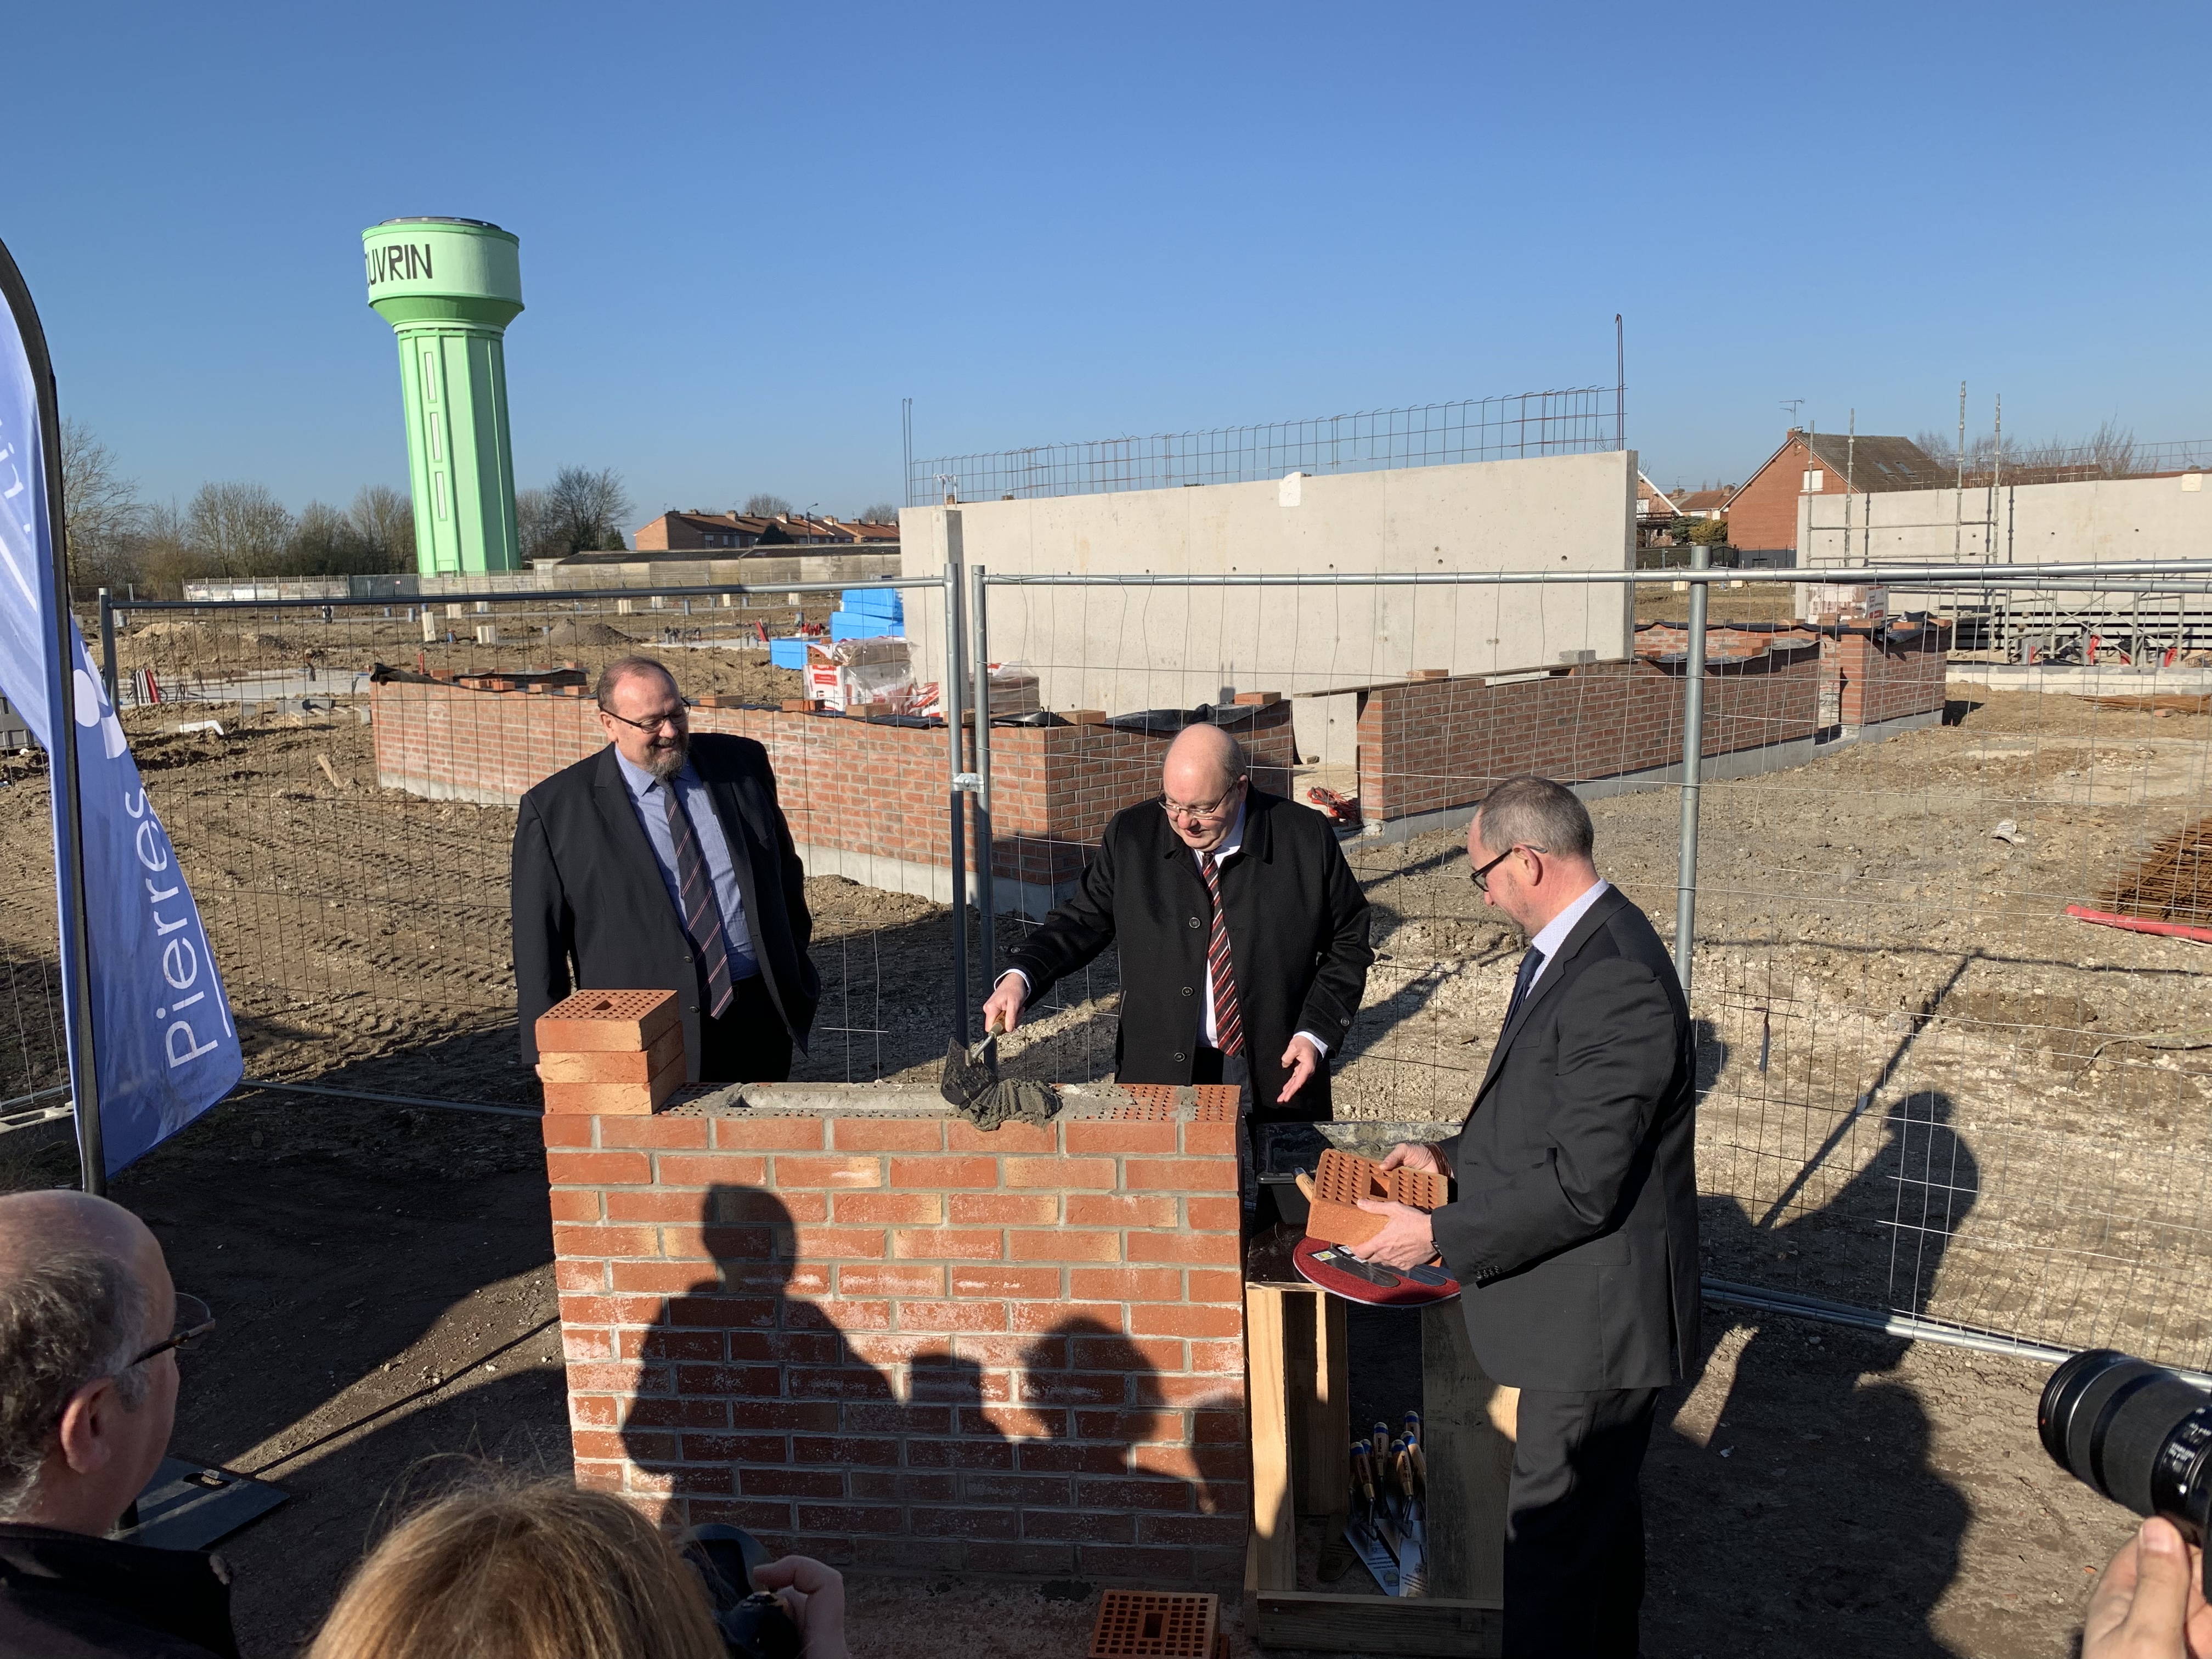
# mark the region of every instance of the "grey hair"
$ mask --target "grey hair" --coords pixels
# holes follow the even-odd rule
[[[1493,854],[1522,844],[1558,856],[1589,858],[1594,846],[1594,825],[1585,805],[1570,789],[1551,780],[1524,775],[1508,779],[1489,792],[1478,808],[1480,843]]]
[[[613,693],[623,681],[635,675],[647,673],[656,674],[664,679],[672,692],[681,693],[672,671],[663,662],[647,656],[633,654],[611,662],[602,672],[594,687],[594,701],[602,709],[609,708]]]
[[[111,1255],[81,1249],[54,1254],[0,1285],[0,1520],[10,1518],[28,1504],[68,1401],[88,1382],[109,1376],[125,1409],[137,1410],[147,1396],[148,1377],[131,1362],[144,1346],[149,1297],[126,1265]]]

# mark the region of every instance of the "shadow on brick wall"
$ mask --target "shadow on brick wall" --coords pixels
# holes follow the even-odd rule
[[[713,1264],[684,1292],[663,1297],[648,1326],[620,1330],[621,1357],[635,1358],[636,1382],[616,1435],[577,1421],[579,1480],[668,1504],[670,1522],[734,1522],[772,1546],[871,1571],[926,1571],[1187,1580],[1235,1562],[1244,1529],[1241,1408],[1213,1409],[1161,1374],[1146,1348],[1178,1343],[1131,1335],[1088,1315],[1062,1314],[1061,1271],[959,1261],[836,1260],[839,1229],[793,1213],[816,1194],[713,1186],[700,1202],[702,1244]]]

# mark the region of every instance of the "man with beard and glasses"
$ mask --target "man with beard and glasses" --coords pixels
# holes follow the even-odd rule
[[[649,657],[627,657],[609,665],[594,692],[609,747],[538,783],[520,802],[512,867],[513,934],[523,1059],[536,1064],[535,1020],[575,989],[672,989],[679,995],[691,1081],[780,1081],[788,1077],[794,1046],[803,1052],[820,988],[807,953],[811,928],[799,860],[763,745],[735,735],[690,732],[688,708],[668,668]]]

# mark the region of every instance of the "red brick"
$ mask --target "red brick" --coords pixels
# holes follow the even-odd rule
[[[1007,1439],[981,1438],[963,1440],[915,1438],[904,1443],[908,1467],[962,1469],[1011,1469],[1015,1464],[1015,1448]],[[1042,1422],[1032,1413],[1011,1412],[1006,1407],[985,1407],[987,1413],[1003,1413],[1019,1421],[992,1427],[993,1435],[1019,1436],[1043,1431],[1026,1425]]]
[[[1173,1261],[1197,1265],[1224,1266],[1242,1262],[1242,1242],[1234,1233],[1177,1233],[1134,1230],[1127,1235],[1126,1255],[1130,1261]]]
[[[958,1192],[950,1195],[947,1218],[955,1224],[1048,1225],[1059,1223],[1061,1200],[1057,1194]]]
[[[1233,1123],[1211,1123],[1190,1122],[1182,1126],[1184,1152],[1188,1154],[1234,1157],[1237,1152],[1235,1127]]]
[[[945,1292],[946,1268],[934,1266],[867,1266],[847,1264],[837,1268],[839,1293],[850,1297],[939,1297]]]
[[[1244,1283],[1242,1270],[1203,1269],[1193,1267],[1186,1273],[1188,1300],[1195,1303],[1243,1306]]]
[[[599,1144],[605,1146],[664,1149],[704,1149],[708,1144],[708,1121],[702,1117],[662,1115],[647,1117],[608,1115],[601,1122]]]
[[[892,1231],[891,1254],[896,1258],[912,1260],[941,1259],[997,1260],[1003,1256],[1003,1235],[995,1231],[941,1228]]]
[[[682,1455],[686,1461],[736,1463],[778,1464],[787,1461],[786,1441],[781,1437],[684,1432],[681,1437]]]
[[[1194,1340],[1190,1341],[1188,1368],[1193,1373],[1236,1376],[1241,1381],[1245,1368],[1242,1341],[1218,1341]]]
[[[801,1226],[796,1230],[796,1251],[800,1256],[818,1261],[846,1259],[880,1260],[884,1255],[884,1231],[878,1228]]]
[[[840,1223],[920,1225],[941,1224],[946,1219],[944,1195],[935,1193],[870,1193],[838,1191],[833,1198],[835,1217]]]
[[[777,1152],[820,1152],[824,1146],[824,1120],[809,1116],[781,1117],[755,1117],[719,1115],[714,1118],[714,1144],[717,1149]]]
[[[556,1260],[553,1266],[556,1287],[562,1291],[594,1291],[605,1290],[608,1285],[608,1265],[605,1261],[586,1260]]]
[[[1016,1512],[1011,1510],[915,1507],[908,1511],[910,1529],[916,1537],[1010,1540],[1016,1535]]]
[[[1120,1185],[1116,1164],[1111,1158],[1008,1158],[1003,1160],[1005,1186],[1018,1188],[1110,1190]]]
[[[836,1432],[839,1427],[840,1409],[835,1402],[805,1401],[739,1401],[732,1403],[730,1412],[732,1427],[741,1430],[781,1430],[817,1432]]]
[[[1171,1122],[1149,1123],[1138,1121],[1071,1121],[1066,1126],[1066,1151],[1071,1154],[1174,1154],[1179,1151],[1176,1125]]]
[[[592,1258],[659,1256],[658,1230],[649,1226],[634,1226],[558,1224],[551,1230],[556,1254],[560,1256]]]
[[[831,1437],[795,1436],[792,1443],[793,1462],[803,1465],[828,1465],[848,1469],[871,1467],[894,1469],[899,1467],[901,1442],[895,1437],[871,1438],[842,1436]]]
[[[698,1223],[705,1200],[696,1192],[671,1192],[659,1188],[635,1191],[624,1190],[607,1194],[606,1218],[617,1222],[654,1222]]]
[[[1066,1221],[1070,1225],[1099,1227],[1175,1227],[1179,1224],[1175,1197],[1075,1193],[1066,1196]],[[1234,1212],[1237,1200],[1212,1200],[1228,1203]]]
[[[547,1147],[587,1147],[594,1145],[594,1119],[588,1115],[550,1115],[541,1119],[541,1133],[543,1142]]]
[[[1110,1445],[1031,1440],[1019,1445],[1017,1451],[1018,1466],[1026,1471],[1058,1472],[1104,1475],[1121,1475],[1128,1468],[1126,1449]]]
[[[787,1188],[823,1188],[846,1189],[883,1186],[883,1160],[874,1156],[830,1157],[797,1157],[781,1154],[774,1160],[771,1183],[779,1191]]]
[[[956,1297],[991,1297],[1005,1298],[1057,1300],[1061,1293],[1062,1270],[1057,1267],[1001,1267],[959,1265],[950,1267],[951,1294]]]
[[[602,1195],[598,1191],[585,1189],[554,1189],[550,1193],[551,1220],[593,1224],[602,1218]]]
[[[1231,1197],[1190,1197],[1184,1200],[1187,1224],[1194,1231],[1234,1231],[1241,1227],[1240,1200]]]
[[[1076,1298],[1092,1301],[1179,1302],[1183,1297],[1183,1274],[1174,1267],[1135,1267],[1096,1268],[1079,1267],[1070,1271],[1070,1294]]]
[[[965,1188],[994,1188],[1000,1185],[998,1163],[993,1158],[969,1157],[893,1158],[890,1161],[890,1186],[899,1190]]]
[[[1132,1542],[1135,1536],[1135,1517],[1127,1513],[1081,1510],[1024,1510],[1021,1531],[1024,1539],[1113,1544]]]
[[[898,1304],[897,1322],[901,1331],[924,1332],[995,1332],[1008,1329],[1006,1306],[1004,1303],[986,1301],[954,1301],[933,1302],[915,1299]]]
[[[1244,1324],[1240,1310],[1228,1308],[1169,1304],[1135,1306],[1130,1311],[1129,1328],[1134,1334],[1195,1338],[1242,1337]]]
[[[1119,1304],[1091,1304],[1072,1301],[1065,1303],[1014,1302],[1010,1308],[1012,1327],[1014,1330],[1041,1332],[1057,1329],[1066,1324],[1085,1320],[1111,1329],[1120,1329],[1123,1311]]]
[[[547,1161],[550,1182],[557,1185],[640,1184],[653,1179],[650,1159],[639,1152],[548,1152]]]
[[[712,1185],[759,1187],[767,1181],[768,1160],[761,1157],[693,1155],[664,1152],[658,1156],[658,1178],[664,1184],[675,1187],[705,1187]]]
[[[864,1119],[840,1118],[832,1122],[832,1139],[840,1152],[933,1152],[944,1151],[945,1122],[940,1120]]]
[[[747,1497],[841,1498],[846,1493],[843,1476],[836,1471],[748,1467],[739,1471],[739,1486]]]
[[[1048,1153],[1058,1151],[1059,1140],[1054,1126],[1007,1123],[993,1131],[984,1131],[963,1120],[947,1121],[946,1145],[952,1152],[970,1152],[996,1154]]]
[[[1167,1190],[1179,1193],[1235,1192],[1237,1183],[1237,1167],[1234,1158],[1131,1158],[1124,1164],[1124,1186],[1132,1190]]]
[[[1187,1438],[1187,1414],[1181,1412],[1156,1412],[1100,1409],[1077,1411],[1074,1414],[1075,1433],[1079,1438],[1124,1444],[1156,1441],[1181,1443]],[[1225,1416],[1229,1413],[1207,1413],[1212,1416]],[[1241,1431],[1242,1416],[1237,1418]]]
[[[611,1288],[618,1291],[651,1293],[664,1296],[684,1296],[696,1291],[710,1291],[719,1288],[711,1267],[699,1261],[666,1261],[657,1260],[617,1261],[611,1264]]]
[[[1009,1234],[1012,1255],[1015,1260],[1102,1262],[1121,1260],[1122,1235],[1115,1232],[1056,1228],[1015,1230]]]

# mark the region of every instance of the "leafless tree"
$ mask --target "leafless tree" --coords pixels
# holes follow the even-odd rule
[[[622,548],[621,526],[629,515],[631,504],[619,474],[611,469],[596,471],[573,465],[561,468],[550,489],[544,491],[548,519],[557,529],[565,552]]]
[[[289,554],[293,528],[293,516],[264,485],[244,480],[204,483],[186,510],[188,535],[194,551],[215,574],[250,575],[275,572]]]
[[[858,521],[866,524],[896,526],[898,522],[899,507],[887,502],[878,502],[866,507],[858,516]]]
[[[182,583],[205,574],[206,566],[192,544],[188,517],[173,502],[149,505],[133,538],[134,584],[142,597],[182,598]]]
[[[406,494],[386,484],[369,484],[358,490],[346,516],[360,544],[363,560],[358,574],[379,574],[410,569],[416,562],[416,537],[410,501]]]
[[[61,424],[61,457],[66,543],[72,586],[89,588],[125,584],[133,575],[132,540],[146,514],[133,482],[122,477],[112,453],[83,422],[70,418]]]
[[[794,509],[788,500],[773,494],[763,492],[754,494],[748,497],[739,512],[747,516],[773,517],[793,513]]]

